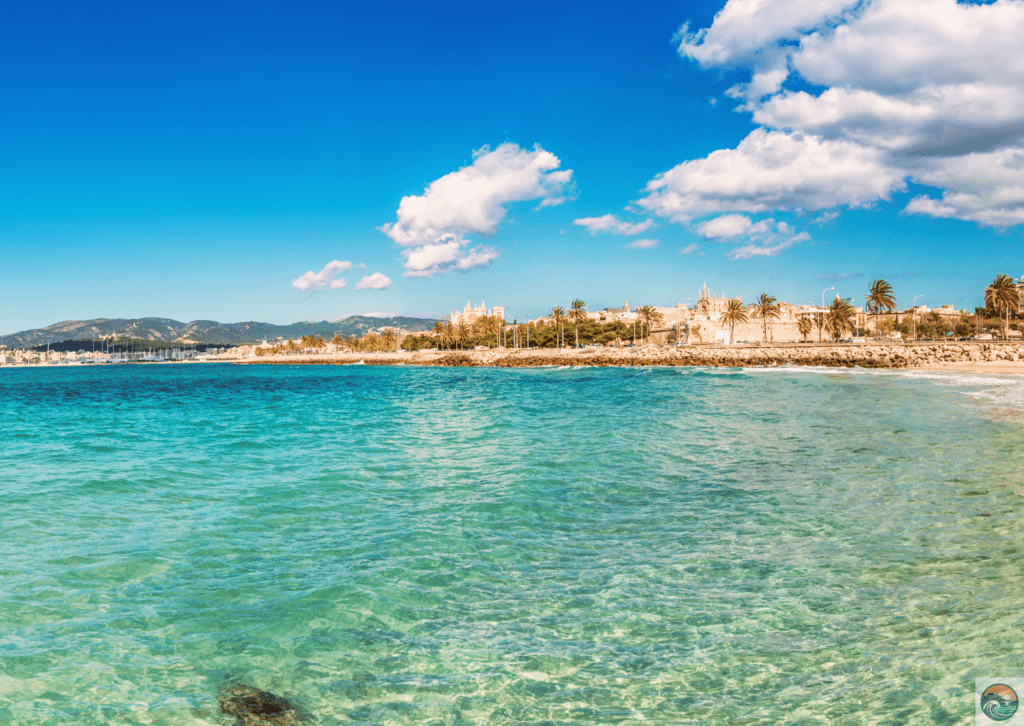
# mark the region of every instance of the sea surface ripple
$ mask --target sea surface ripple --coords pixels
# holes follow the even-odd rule
[[[1024,675],[1013,637],[1024,620],[1019,599],[1024,566],[1020,448],[1024,383],[1012,377],[791,369],[424,369],[409,367],[244,367],[213,364],[85,369],[0,369],[0,724],[229,725],[215,698],[225,684],[242,681],[287,697],[323,724],[963,724],[973,718],[975,677]]]

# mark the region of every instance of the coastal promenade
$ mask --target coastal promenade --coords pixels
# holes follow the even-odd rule
[[[246,364],[312,365],[394,365],[524,367],[553,366],[686,366],[753,367],[782,365],[971,371],[975,370],[996,373],[1024,373],[1024,343],[963,341],[946,343],[807,344],[728,346],[706,345],[684,346],[644,346],[633,348],[542,349],[505,349],[458,351],[347,352],[323,355],[292,355],[268,356],[240,361]]]

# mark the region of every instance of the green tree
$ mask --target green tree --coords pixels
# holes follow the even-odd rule
[[[1009,309],[1016,309],[1019,305],[1020,295],[1016,284],[1012,278],[1004,274],[999,274],[992,283],[985,289],[985,305],[1000,314],[1000,325],[1002,325],[1002,311],[1006,311],[1006,323],[1003,329],[1003,338],[1008,337],[1009,319]]]
[[[384,349],[389,351],[397,348],[397,343],[398,337],[395,331],[389,328],[384,331],[382,338],[382,342]]]
[[[775,298],[763,292],[756,302],[750,305],[750,310],[754,318],[761,318],[763,327],[764,342],[768,342],[768,326],[769,320],[778,320],[781,316],[781,307]]]
[[[885,279],[877,279],[872,282],[869,288],[869,293],[865,295],[867,311],[875,316],[875,327],[876,337],[880,337],[880,333],[878,315],[883,312],[893,312],[896,306],[893,288]]]
[[[846,300],[842,299],[837,296],[829,306],[828,311],[825,317],[824,326],[826,330],[835,341],[838,341],[844,334],[852,332],[854,328],[854,322],[850,319],[854,316],[855,312],[851,304]]]
[[[579,324],[588,319],[586,313],[586,306],[585,302],[579,299],[575,299],[571,302],[569,317],[574,324],[575,332],[575,338],[576,346],[579,347]]]
[[[811,332],[813,325],[810,318],[806,316],[801,316],[797,326],[798,330],[803,337],[805,344],[807,341],[807,335]]]
[[[736,324],[744,324],[748,322],[747,311],[740,300],[735,298],[729,300],[726,309],[723,313],[722,317],[722,321],[728,325],[730,330],[730,342],[735,342],[734,329]]]

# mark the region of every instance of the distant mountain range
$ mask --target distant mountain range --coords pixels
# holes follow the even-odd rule
[[[436,320],[406,317],[387,317],[352,316],[336,321],[300,322],[284,326],[258,322],[224,323],[201,320],[186,323],[164,318],[122,319],[97,319],[86,321],[65,321],[43,328],[0,336],[0,344],[12,349],[26,348],[75,340],[83,341],[116,338],[130,338],[155,341],[231,345],[249,344],[265,340],[272,342],[278,339],[298,339],[306,335],[319,335],[329,339],[338,333],[345,337],[352,335],[361,336],[369,332],[390,328],[413,332],[427,331],[433,328]]]

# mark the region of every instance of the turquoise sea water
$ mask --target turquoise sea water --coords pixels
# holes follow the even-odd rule
[[[1019,643],[1024,575],[1024,485],[1020,464],[1024,382],[1011,377],[862,371],[697,369],[460,369],[182,365],[93,369],[0,369],[0,724],[230,724],[217,705],[218,689],[239,680],[292,699],[320,724],[958,724],[974,722],[974,677],[1024,675]]]

